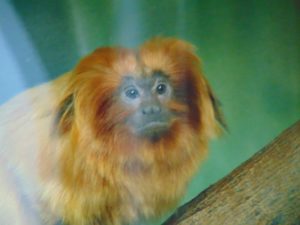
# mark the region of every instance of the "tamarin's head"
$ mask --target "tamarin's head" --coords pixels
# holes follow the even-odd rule
[[[200,60],[195,54],[194,47],[188,43],[181,40],[170,38],[155,38],[146,42],[137,50],[122,48],[99,48],[80,62],[74,70],[71,78],[70,93],[61,104],[61,114],[60,126],[63,133],[69,132],[74,126],[90,130],[90,134],[100,139],[105,137],[107,141],[116,135],[143,142],[158,143],[163,140],[171,141],[187,129],[204,139],[208,139],[218,132],[218,125],[223,122],[216,100],[207,82],[202,73]]]

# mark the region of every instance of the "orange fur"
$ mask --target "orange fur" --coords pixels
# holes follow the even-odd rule
[[[194,51],[193,46],[181,40],[164,38],[154,38],[142,45],[138,51],[122,48],[100,48],[82,60],[73,71],[46,85],[52,95],[47,97],[48,105],[44,108],[41,103],[33,104],[26,116],[42,114],[33,120],[45,134],[40,134],[41,142],[36,145],[38,157],[38,171],[36,175],[38,203],[43,206],[43,219],[50,224],[58,218],[69,224],[78,225],[101,224],[112,225],[130,224],[141,219],[148,219],[158,216],[174,207],[183,195],[188,182],[206,154],[208,141],[217,131],[218,127],[215,116],[215,112],[210,89],[202,74],[200,62]],[[134,76],[148,75],[157,70],[162,71],[169,76],[175,90],[185,91],[188,97],[184,103],[173,100],[165,104],[170,108],[179,112],[188,114],[186,118],[173,121],[171,131],[160,141],[153,143],[142,138],[135,137],[124,124],[124,119],[132,113],[132,109],[128,108],[118,101],[115,94],[123,76],[130,74]],[[37,98],[43,87],[39,87],[27,92],[27,96]],[[18,112],[18,107],[14,107],[13,113]],[[13,99],[12,104],[19,101]]]

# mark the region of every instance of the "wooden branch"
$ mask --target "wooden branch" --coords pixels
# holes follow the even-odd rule
[[[300,225],[300,120],[297,123],[285,131],[271,143],[265,147],[251,158],[236,169],[230,174],[201,193],[192,200],[177,210],[163,225],[249,225]]]

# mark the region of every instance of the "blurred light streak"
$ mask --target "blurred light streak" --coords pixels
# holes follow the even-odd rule
[[[0,104],[1,104],[8,99],[32,85],[32,83],[37,83],[45,81],[47,78],[47,73],[39,56],[22,22],[10,2],[11,1],[0,1],[0,13],[1,17],[0,24]]]

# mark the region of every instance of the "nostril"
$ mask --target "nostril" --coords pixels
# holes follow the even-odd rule
[[[152,109],[153,113],[159,113],[161,110],[159,106],[155,105],[156,106],[152,106]]]
[[[148,107],[144,107],[142,110],[142,113],[145,114],[149,114],[150,110],[151,109],[147,106]]]

